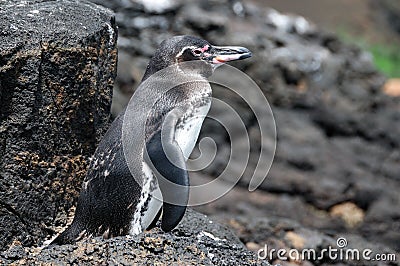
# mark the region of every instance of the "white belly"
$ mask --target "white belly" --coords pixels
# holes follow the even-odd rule
[[[175,135],[175,140],[178,144],[181,149],[186,160],[188,159],[195,146],[201,129],[202,124],[210,108],[211,103],[210,103],[192,110],[188,111],[184,116],[182,120],[183,122],[179,123],[176,128]]]
[[[162,196],[161,191],[159,188],[155,177],[147,163],[143,162],[142,164],[143,176],[143,184],[141,193],[139,201],[136,207],[133,219],[131,222],[130,235],[137,235],[147,229],[162,206]]]
[[[143,162],[142,169],[143,173],[142,177],[143,179],[143,184],[140,198],[135,211],[133,219],[131,222],[130,235],[136,235],[144,231],[151,223],[163,204],[161,191],[158,186],[156,178],[147,164]],[[175,135],[175,140],[181,149],[186,161],[188,159],[196,143],[203,122],[211,106],[211,99],[209,103],[197,108],[188,110],[183,116],[180,123],[176,126]]]

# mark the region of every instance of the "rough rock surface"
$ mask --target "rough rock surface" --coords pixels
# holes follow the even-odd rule
[[[176,34],[191,34],[200,36],[217,45],[243,45],[253,52],[253,58],[235,64],[256,81],[270,102],[275,116],[278,133],[278,143],[276,157],[269,175],[259,190],[262,196],[255,201],[244,188],[234,192],[241,195],[240,201],[234,198],[198,208],[210,214],[229,213],[237,214],[246,213],[249,217],[277,215],[294,220],[307,227],[314,228],[333,235],[348,233],[357,234],[368,241],[381,243],[399,251],[400,237],[400,193],[400,152],[400,122],[399,97],[390,97],[381,91],[386,78],[375,69],[370,54],[355,46],[343,43],[335,35],[322,30],[303,18],[292,15],[284,15],[272,10],[239,1],[181,1],[177,9],[154,13],[146,13],[143,6],[131,1],[112,1],[93,0],[116,11],[116,20],[120,30],[119,46],[120,56],[113,109],[114,115],[122,108],[140,80],[148,60],[160,42],[164,39]],[[240,113],[251,134],[253,148],[260,142],[257,125],[253,123],[251,111],[241,102],[217,88],[213,95],[220,99],[227,98]],[[208,120],[203,127],[202,136],[211,136],[223,150],[230,149],[223,131],[215,122]],[[214,177],[221,172],[230,154],[221,152],[211,166],[203,170],[203,176]],[[244,176],[240,185],[246,188],[248,176]],[[250,172],[255,163],[256,155],[249,164]],[[268,141],[270,136],[262,136]]]
[[[19,241],[25,246],[36,244],[49,235],[53,235],[60,219],[64,225],[71,208],[75,204],[81,182],[84,176],[89,158],[93,153],[100,138],[108,126],[113,82],[116,74],[116,25],[111,11],[93,4],[76,1],[61,0],[59,1],[2,1],[0,11],[0,250],[7,248],[13,240]]]
[[[0,264],[13,262],[17,265],[47,264],[56,265],[83,264],[88,265],[163,265],[167,263],[173,265],[269,265],[267,261],[258,260],[256,255],[251,251],[247,250],[241,241],[228,229],[212,221],[203,215],[189,209],[180,225],[170,233],[164,233],[158,228],[134,237],[119,237],[106,240],[102,238],[94,238],[81,241],[74,245],[57,246],[44,250],[40,253],[35,255],[26,251],[18,244],[0,255]]]
[[[257,157],[252,155],[249,169],[238,187],[225,197],[197,209],[213,216],[233,229],[247,248],[255,251],[267,244],[285,248],[318,247],[334,246],[337,237],[346,236],[350,246],[370,247],[376,252],[399,251],[400,213],[400,179],[399,98],[387,96],[380,90],[386,78],[375,70],[371,56],[357,47],[346,45],[334,35],[321,30],[304,18],[285,15],[240,1],[177,1],[173,8],[149,10],[134,1],[118,0],[114,1],[92,0],[115,11],[120,34],[118,44],[119,52],[118,71],[112,109],[114,116],[123,108],[142,76],[149,58],[162,40],[177,34],[198,35],[217,45],[244,45],[255,54],[252,59],[235,64],[257,82],[272,106],[278,128],[278,147],[274,163],[269,176],[257,191],[250,194],[247,190],[248,178]],[[23,202],[17,206],[2,204],[2,225],[7,224],[13,231],[3,236],[6,240],[28,229],[36,234],[26,233],[0,256],[2,262],[37,263],[78,262],[83,261],[95,264],[131,264],[146,259],[148,264],[172,262],[186,264],[220,264],[217,258],[229,254],[239,263],[256,263],[254,255],[247,253],[230,232],[217,225],[212,225],[202,216],[189,212],[177,230],[167,234],[154,230],[134,238],[123,237],[106,240],[98,238],[81,242],[73,246],[55,247],[35,256],[35,250],[23,246],[39,245],[46,235],[54,235],[54,226],[67,224],[67,213],[74,202],[88,157],[96,145],[92,138],[85,147],[80,141],[87,142],[77,134],[67,138],[57,132],[56,145],[43,128],[54,128],[72,134],[75,127],[88,128],[87,121],[93,125],[91,133],[101,135],[104,126],[85,116],[69,116],[63,112],[52,109],[53,121],[39,126],[44,137],[33,138],[27,133],[21,137],[37,141],[27,150],[44,150],[44,159],[53,162],[54,153],[61,154],[67,163],[56,161],[49,174],[46,168],[28,175],[41,177],[40,182],[32,183],[25,180],[10,184],[2,184],[15,177],[8,172],[8,177],[1,179],[1,201],[17,198],[24,184],[26,190],[41,191],[42,195],[32,198],[26,195],[11,203]],[[270,142],[269,136],[260,136],[253,115],[244,102],[216,87],[214,94],[219,99],[226,99],[240,114],[248,128],[254,148],[262,138]],[[81,114],[106,118],[106,104],[91,114],[94,102],[84,102],[97,97],[109,96],[109,91],[93,95],[72,90],[72,94],[60,94],[66,97],[77,97],[86,104],[80,106]],[[212,121],[206,121],[201,136],[211,136],[222,150],[230,149],[227,139],[220,127]],[[200,174],[192,174],[192,180],[199,176],[209,180],[218,175],[227,160],[226,153],[220,153],[214,162]],[[24,164],[14,160],[12,166],[17,174],[48,166],[40,161],[18,156],[30,164]],[[0,161],[2,165],[15,157],[3,158],[6,141],[3,124],[7,113],[1,109]],[[306,261],[301,265],[355,265],[355,261],[330,261],[325,258],[318,261]],[[200,231],[208,232],[221,239],[225,238],[236,246],[233,253],[219,241]],[[103,31],[93,43],[107,35],[107,25],[111,20],[106,19],[106,23],[95,24]],[[32,206],[41,215],[25,216],[20,214],[20,210],[31,213]],[[14,28],[1,27],[1,35],[9,36]],[[2,101],[9,102],[6,91],[1,87],[0,96]],[[78,164],[68,159],[79,154],[83,162]],[[0,68],[1,80],[13,74]],[[27,18],[37,21],[35,8]],[[53,70],[50,59],[45,57],[48,71]],[[28,121],[39,123],[37,114]],[[69,122],[70,117],[81,117],[79,121]],[[51,82],[61,81],[62,76],[57,75]],[[23,133],[33,127],[20,126]],[[96,78],[111,77],[99,72]],[[33,103],[47,102],[47,96]],[[301,264],[296,262],[281,262],[285,265]],[[71,39],[64,35],[63,40],[76,40],[78,35]],[[74,144],[60,145],[66,139]],[[6,197],[4,185],[12,196]],[[97,16],[84,16],[90,21]],[[104,79],[97,87],[108,83]],[[12,60],[2,55],[1,60]],[[24,221],[28,216],[32,223]],[[61,108],[75,107],[71,104]],[[201,245],[196,250],[192,245]],[[108,52],[99,55],[110,56]],[[47,215],[49,209],[54,215]],[[38,5],[46,2],[35,1]],[[78,174],[74,178],[69,173]],[[44,192],[42,186],[49,188]]]
[[[347,249],[357,249],[361,252],[366,249],[371,249],[370,259],[377,254],[394,254],[397,259],[384,262],[378,265],[399,265],[398,261],[400,254],[398,250],[389,247],[380,241],[369,241],[356,232],[346,229],[339,214],[335,217],[306,205],[301,197],[266,193],[260,190],[250,193],[245,188],[237,188],[227,195],[212,203],[198,208],[203,212],[212,214],[212,219],[225,225],[232,229],[248,249],[252,250],[257,253],[267,245],[268,252],[275,248],[273,255],[266,258],[271,263],[285,265],[315,265],[377,265],[377,261],[364,259],[360,256],[360,261],[355,258],[331,260],[327,253],[323,256],[322,250],[331,248],[345,251]],[[314,249],[317,257],[305,257],[300,260],[288,257],[288,253],[291,249],[296,250],[301,254],[305,249]],[[356,219],[354,206],[348,204],[337,210],[340,215],[347,212],[339,212],[343,210],[351,213],[347,221],[356,223],[360,221]],[[284,255],[289,261],[278,260],[276,250],[284,249],[288,252]],[[337,241],[343,237],[347,242],[346,248],[338,248]],[[329,228],[341,228],[340,233]],[[261,258],[266,255],[262,250]]]
[[[336,238],[318,231],[309,229],[289,219],[273,217],[274,218],[258,217],[254,218],[247,216],[234,216],[219,217],[217,220],[228,225],[233,228],[242,241],[246,243],[247,248],[257,253],[260,259],[269,258],[274,264],[287,265],[300,265],[304,266],[313,265],[358,265],[373,266],[382,263],[379,265],[391,265],[390,262],[378,262],[374,259],[381,254],[394,254],[398,259],[399,253],[379,243],[366,242],[361,236],[347,233]],[[281,253],[278,258],[278,249],[284,249],[286,253]],[[328,253],[331,248],[331,258],[322,252]],[[363,255],[364,250],[371,250],[371,252]],[[396,265],[396,261],[392,261],[392,265]],[[275,252],[271,251],[275,248]]]

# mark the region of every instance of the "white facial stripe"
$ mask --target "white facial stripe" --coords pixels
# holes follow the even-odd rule
[[[184,47],[176,56],[176,58],[181,57],[179,56],[183,56],[182,55],[186,49],[190,48],[191,49],[195,49],[198,47],[194,46],[186,46],[188,47]]]

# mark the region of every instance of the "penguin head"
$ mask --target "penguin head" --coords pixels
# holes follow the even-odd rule
[[[185,35],[181,36],[175,36],[162,42],[147,66],[146,72],[143,78],[143,80],[160,70],[175,64],[194,61],[199,63],[195,64],[197,71],[205,76],[210,76],[215,68],[229,61],[245,59],[252,56],[251,52],[246,48],[237,46],[213,46],[207,41],[197,37]]]

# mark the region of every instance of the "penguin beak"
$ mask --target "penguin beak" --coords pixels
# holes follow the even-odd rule
[[[248,49],[244,47],[234,46],[213,46],[213,51],[212,56],[210,59],[212,58],[212,63],[218,65],[218,64],[222,64],[230,61],[246,59],[252,56],[252,54]]]

